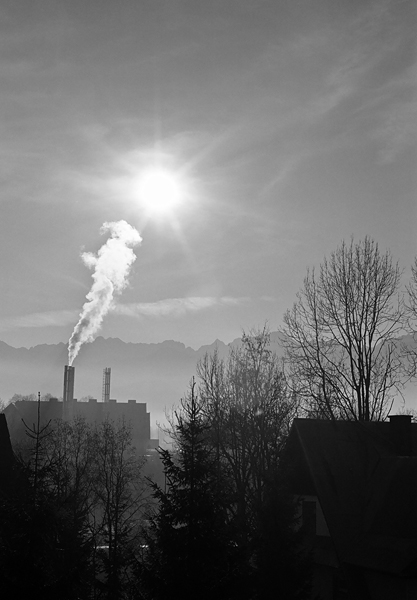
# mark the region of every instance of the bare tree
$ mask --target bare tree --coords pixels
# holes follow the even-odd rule
[[[282,363],[270,349],[270,336],[266,327],[242,334],[242,345],[233,348],[226,360],[221,360],[217,353],[205,356],[198,366],[197,372],[200,380],[199,391],[205,418],[209,425],[210,443],[217,457],[218,479],[213,482],[214,489],[220,486],[228,499],[227,506],[230,521],[235,531],[233,541],[240,557],[236,598],[301,597],[308,578],[299,545],[299,540],[293,528],[296,519],[294,502],[287,490],[282,465],[283,450],[292,421],[297,414],[297,399],[288,387],[282,369]]]
[[[15,393],[9,401],[8,404],[14,403],[18,401],[37,401],[37,394],[33,393],[26,395]]]
[[[401,273],[398,264],[393,262],[390,252],[381,253],[377,243],[368,237],[358,242],[342,243],[320,266],[319,272],[308,270],[302,288],[292,309],[287,311],[284,317],[285,325],[282,330],[286,355],[286,371],[295,391],[304,401],[304,407],[315,416],[359,420],[382,420],[391,408],[394,396],[402,389],[404,373],[398,337],[404,333],[405,313],[400,290]]]
[[[417,256],[411,268],[412,270],[412,275],[410,283],[406,286],[407,296],[406,309],[408,328],[413,338],[413,343],[406,346],[404,354],[407,362],[408,371],[411,377],[415,377],[417,373]]]
[[[88,553],[87,559],[91,567],[91,590],[94,597],[102,590],[105,597],[113,600],[125,597],[125,588],[131,576],[131,565],[139,536],[140,522],[144,500],[144,489],[141,473],[143,459],[138,456],[132,444],[130,428],[123,422],[114,422],[108,419],[94,425],[87,423],[81,416],[71,421],[56,420],[45,445],[44,461],[47,472],[46,482],[49,492],[58,506],[65,509],[67,519],[80,534]]]
[[[197,372],[200,382],[200,396],[204,402],[206,417],[210,423],[213,443],[223,470],[227,470],[235,503],[232,507],[241,532],[248,537],[256,519],[256,510],[262,503],[269,483],[274,476],[288,431],[297,409],[294,397],[288,390],[280,363],[269,347],[270,341],[269,331],[265,328],[242,335],[242,346],[232,349],[226,361],[220,359],[217,353],[206,355],[198,365]]]
[[[93,479],[94,453],[92,427],[80,416],[71,421],[55,420],[51,433],[46,445],[47,459],[49,470],[49,488],[60,505],[65,505],[75,523],[82,523],[82,529],[87,538],[89,534],[88,519],[94,510],[95,504],[92,483]]]
[[[411,268],[412,270],[412,278],[410,283],[407,287],[408,295],[408,306],[409,316],[411,323],[415,323],[417,316],[417,256]],[[412,328],[415,329],[415,327]]]
[[[96,535],[101,539],[103,569],[106,581],[108,600],[115,600],[123,597],[123,590],[130,576],[130,568],[134,549],[139,537],[140,521],[144,506],[144,487],[141,472],[144,461],[137,457],[136,451],[132,444],[131,429],[123,422],[116,423],[106,420],[96,426],[93,435],[93,486],[95,497],[94,527]]]
[[[185,598],[193,597],[251,598],[302,597],[307,575],[299,545],[299,537],[294,530],[295,508],[292,497],[288,494],[279,468],[285,439],[296,410],[295,398],[288,391],[279,361],[270,349],[269,332],[265,329],[243,334],[241,345],[233,348],[224,361],[217,353],[204,355],[197,368],[199,383],[198,392],[193,378],[187,396],[173,415],[171,436],[176,452],[160,450],[167,484],[164,490],[155,484],[154,491],[159,507],[148,536],[149,551],[140,573],[155,598],[179,595]]]

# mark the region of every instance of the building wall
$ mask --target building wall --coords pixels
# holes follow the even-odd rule
[[[109,402],[98,402],[97,399],[89,399],[89,402],[78,402],[74,400],[70,409],[70,413],[71,417],[82,416],[90,423],[97,422],[101,422],[107,418],[115,422],[123,421],[130,425],[132,429],[132,440],[138,451],[143,454],[150,445],[150,413],[146,412],[146,403],[138,403],[134,399],[119,403],[114,399],[110,399]]]
[[[75,399],[68,405],[68,418],[79,416],[85,418],[88,423],[99,423],[108,418],[115,422],[124,421],[132,427],[132,442],[140,454],[144,454],[148,448],[157,446],[157,440],[150,440],[150,414],[146,411],[146,403],[139,403],[132,399],[127,402],[118,402],[112,399],[107,403],[99,402],[95,399],[91,399],[87,402],[79,402]],[[6,407],[5,413],[12,443],[20,443],[26,439],[25,428],[22,419],[31,428],[37,421],[38,402],[34,401],[21,400]],[[49,401],[41,401],[40,408],[41,426],[45,425],[49,420],[63,419],[63,403],[52,397]]]

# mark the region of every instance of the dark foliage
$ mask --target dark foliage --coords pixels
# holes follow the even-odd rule
[[[277,469],[273,477],[263,473],[262,494],[255,494],[250,506],[250,515],[243,522],[236,505],[238,499],[235,487],[230,480],[230,471],[213,439],[212,425],[207,418],[205,402],[198,395],[193,381],[188,397],[181,404],[181,410],[175,413],[172,433],[176,444],[175,453],[161,449],[160,453],[166,476],[166,489],[152,483],[153,494],[158,504],[157,512],[150,518],[143,546],[144,551],[138,567],[138,577],[142,587],[142,598],[157,600],[175,596],[187,599],[194,598],[228,600],[249,600],[274,598],[299,599],[307,597],[309,575],[308,562],[301,549],[301,532],[297,532],[294,503],[283,482],[283,477]]]
[[[192,383],[189,395],[182,403],[182,411],[176,414],[175,435],[177,447],[175,455],[166,450],[160,450],[166,478],[166,490],[152,483],[154,497],[159,505],[158,511],[150,520],[150,526],[145,535],[147,549],[139,570],[149,598],[161,599],[177,593],[182,599],[201,598],[232,598],[233,580],[238,563],[236,547],[233,542],[233,527],[228,518],[224,490],[212,447],[208,443],[208,426],[203,419],[202,406]]]
[[[309,598],[311,570],[310,558],[303,546],[303,534],[296,517],[296,505],[285,484],[285,477],[283,472],[278,472],[273,481],[267,481],[265,496],[262,504],[259,508],[254,544],[254,563],[255,569],[253,599],[266,600],[280,598],[299,600]]]
[[[142,461],[138,459],[132,446],[129,428],[125,425],[106,421],[95,427],[82,420],[50,423],[40,428],[39,417],[37,423],[26,427],[29,444],[18,459],[12,456],[13,468],[8,470],[7,487],[0,485],[0,557],[1,591],[9,598],[39,597],[43,599],[84,600],[94,599],[123,600],[134,598],[131,592],[132,565],[136,552],[142,503],[140,472]]]
[[[75,521],[69,507],[59,500],[47,484],[51,471],[45,460],[45,448],[46,440],[51,432],[50,424],[40,429],[39,420],[32,428],[27,427],[28,436],[33,443],[25,461],[14,458],[7,489],[3,488],[0,498],[0,566],[2,578],[2,593],[8,598],[40,597],[46,600],[59,597],[64,600],[85,597],[89,588],[91,548],[83,536],[80,522]]]

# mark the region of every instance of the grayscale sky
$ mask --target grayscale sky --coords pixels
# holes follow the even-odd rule
[[[125,220],[140,231],[143,240],[131,273],[130,282],[105,320],[100,334],[134,342],[156,342],[171,338],[196,348],[218,338],[228,343],[245,329],[268,323],[273,330],[281,324],[284,311],[291,307],[308,266],[318,265],[343,240],[368,234],[398,259],[407,276],[417,251],[416,58],[417,3],[412,0],[128,0],[2,0],[0,10],[0,213],[0,339],[17,347],[68,340],[91,285],[91,273],[79,257],[82,251],[96,252],[106,239],[99,231],[103,222]],[[138,198],[139,180],[149,166],[167,167],[181,183],[181,203],[169,214],[149,217]]]

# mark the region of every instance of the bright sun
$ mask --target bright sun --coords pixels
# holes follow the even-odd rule
[[[162,216],[170,214],[173,210],[182,201],[183,191],[179,178],[172,172],[159,168],[154,168],[144,173],[140,179],[139,188],[140,200],[148,214],[156,216]]]

